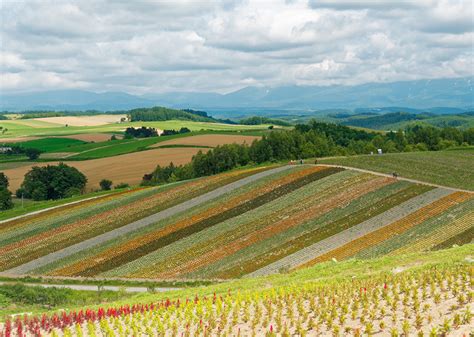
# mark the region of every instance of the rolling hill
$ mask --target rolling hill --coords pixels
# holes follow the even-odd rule
[[[455,114],[414,113],[400,112],[394,112],[385,114],[371,113],[347,114],[337,114],[329,115],[329,120],[345,125],[380,130],[393,130],[404,129],[408,126],[421,125],[428,125],[438,127],[453,127],[465,129],[474,127],[474,116],[472,112],[468,112]]]
[[[366,258],[443,248],[456,244],[469,243],[473,236],[474,208],[474,194],[400,180],[385,176],[326,166],[304,165],[288,165],[239,170],[204,178],[157,187],[126,191],[118,195],[106,196],[0,224],[0,270],[7,275],[28,274],[75,277],[80,276],[117,278],[192,279],[222,279],[271,274],[296,269],[332,259]]]

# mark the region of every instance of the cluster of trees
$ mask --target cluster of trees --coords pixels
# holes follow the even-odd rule
[[[245,118],[240,120],[238,124],[247,125],[256,125],[269,124],[283,126],[291,126],[291,123],[278,119],[264,117],[258,116],[253,116],[251,117]]]
[[[0,114],[0,120],[8,120],[8,117],[5,116]]]
[[[141,128],[137,128],[131,127],[126,128],[124,137],[125,139],[136,138],[140,138],[157,137],[158,135],[157,131],[155,128],[149,127],[149,128],[142,126]]]
[[[212,118],[207,116],[207,113],[199,111],[189,110],[181,110],[171,109],[163,107],[155,107],[151,108],[142,108],[130,110],[128,113],[132,122],[137,121],[155,121],[178,120],[183,120],[205,122],[212,122],[216,121]]]
[[[8,188],[9,186],[9,182],[7,177],[4,173],[0,172],[0,210],[5,210],[13,208],[12,195]]]
[[[87,182],[85,175],[75,168],[62,163],[58,165],[50,165],[42,167],[34,167],[27,173],[21,186],[16,192],[16,196],[36,200],[51,200],[69,197],[81,194],[84,189]]]
[[[182,134],[191,132],[191,130],[190,129],[186,127],[183,127],[179,129],[181,130],[170,130],[166,129],[162,132],[161,136],[167,136],[171,135]]]
[[[4,144],[1,146],[9,149],[4,152],[4,154],[9,155],[18,155],[23,154],[27,156],[30,160],[34,160],[38,159],[42,151],[36,148],[25,148],[21,146],[16,146],[18,145],[9,146],[8,144]]]
[[[438,129],[427,126],[415,126],[404,130],[382,134],[353,129],[342,125],[322,123],[312,121],[307,124],[299,124],[292,130],[283,130],[272,132],[253,142],[250,146],[233,144],[216,147],[206,153],[200,152],[195,156],[189,164],[178,166],[171,164],[165,167],[158,166],[153,172],[144,176],[141,184],[150,185],[187,179],[220,173],[241,166],[272,161],[289,160],[340,155],[367,154],[381,149],[385,152],[396,152],[434,150],[440,150],[459,145],[474,145],[474,128],[464,131],[453,128]]]
[[[347,121],[342,122],[343,125],[348,125],[368,128],[375,129],[381,129],[389,125],[399,123],[413,121],[418,120],[422,120],[429,117],[429,116],[422,114],[417,114],[402,112],[395,112],[393,113],[388,113],[381,115],[373,113],[363,113],[349,116]]]
[[[140,128],[128,127],[125,131],[124,139],[128,139],[135,138],[140,138],[157,137],[158,133],[156,129],[151,127],[148,128],[143,126]],[[188,127],[183,127],[178,130],[166,129],[161,133],[161,136],[167,136],[171,135],[182,134],[192,132]],[[112,136],[112,140],[116,139],[116,137]]]

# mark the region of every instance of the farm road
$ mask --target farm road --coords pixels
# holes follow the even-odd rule
[[[426,185],[435,187],[440,188],[448,189],[449,190],[474,194],[474,191],[470,190],[461,189],[447,186],[435,184],[424,181],[402,177],[398,175],[397,179],[414,183]],[[368,170],[366,169],[362,169],[354,167],[346,166],[331,164],[321,164],[313,165],[315,164],[310,164],[308,165],[321,166],[334,167],[343,168],[348,170],[352,170],[361,172],[368,173],[375,175],[387,177],[394,177],[390,174],[387,174],[375,171]]]
[[[52,284],[30,283],[21,283],[26,286],[48,288],[58,288],[75,290],[82,291],[102,291],[100,290],[109,291],[123,291],[127,293],[144,293],[149,291],[149,288],[145,287],[131,286],[123,286],[125,287],[117,286],[104,286],[100,289],[98,285],[75,284]],[[173,288],[157,287],[152,290],[158,292],[165,292],[180,289],[178,288]],[[17,283],[11,282],[0,282],[0,285],[16,284]]]
[[[11,269],[1,272],[0,275],[21,275],[29,273],[33,270],[64,258],[76,253],[93,247],[139,229],[147,226],[174,215],[185,211],[216,198],[243,186],[275,173],[287,170],[292,168],[292,166],[282,166],[276,168],[254,174],[224,186],[157,213],[95,237],[54,252]]]

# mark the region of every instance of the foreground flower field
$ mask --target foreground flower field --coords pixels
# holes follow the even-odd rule
[[[474,247],[468,244],[461,249],[389,259],[369,261],[365,264],[349,262],[342,265],[328,263],[324,268],[303,270],[297,273],[211,286],[203,289],[191,289],[179,292],[171,298],[164,298],[157,295],[147,295],[144,302],[128,304],[124,303],[114,307],[82,308],[34,317],[27,316],[8,319],[0,327],[0,337],[19,336],[364,336],[470,336],[473,326],[474,269],[469,259]]]

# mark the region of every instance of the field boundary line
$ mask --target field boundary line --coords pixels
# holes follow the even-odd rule
[[[23,275],[33,270],[69,256],[76,253],[114,239],[121,236],[135,231],[138,229],[145,227],[174,215],[188,210],[194,207],[218,197],[269,175],[290,169],[295,166],[288,165],[275,168],[254,174],[216,189],[154,214],[97,236],[72,245],[57,251],[38,258],[0,273],[0,275]]]
[[[443,185],[435,184],[419,180],[399,176],[395,179],[411,182],[413,183],[426,185],[435,187],[440,188],[448,189],[449,190],[474,194],[474,191],[470,190],[462,189],[457,188]],[[319,166],[336,167],[343,168],[348,170],[352,170],[361,172],[368,173],[375,175],[387,177],[393,177],[393,175],[370,170],[357,168],[355,167],[347,166],[332,164],[305,164],[308,165]]]

